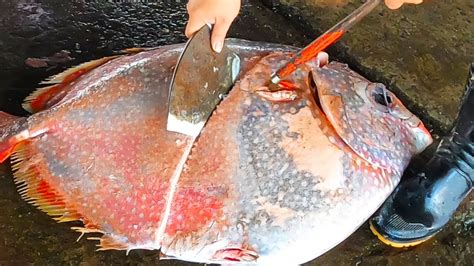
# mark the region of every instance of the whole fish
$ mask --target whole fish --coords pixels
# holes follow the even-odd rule
[[[168,90],[173,68],[183,48],[182,44],[149,49],[129,50],[129,54],[103,58],[84,64],[46,80],[49,86],[41,88],[26,99],[24,107],[34,113],[27,118],[0,113],[0,163],[11,155],[15,181],[22,197],[60,222],[80,220],[85,226],[72,228],[83,234],[100,232],[104,235],[98,239],[101,250],[161,249],[163,257],[195,262],[228,264],[237,263],[280,265],[294,265],[310,261],[343,241],[371,216],[394,189],[411,157],[425,149],[433,139],[420,121],[382,84],[372,83],[343,64],[334,61],[321,68],[316,59],[307,63],[285,80],[281,91],[270,91],[265,85],[273,72],[287,62],[296,50],[289,46],[229,39],[226,44],[241,57],[241,73],[235,85],[218,106],[195,143],[188,136],[166,131]],[[187,149],[191,151],[189,157],[182,156]]]

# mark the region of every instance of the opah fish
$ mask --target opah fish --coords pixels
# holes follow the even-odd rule
[[[238,262],[279,265],[298,264],[311,260],[338,244],[359,227],[382,203],[397,184],[411,157],[431,143],[431,137],[421,122],[382,84],[373,83],[349,69],[346,65],[334,61],[320,68],[316,59],[308,63],[286,80],[281,91],[271,92],[265,86],[271,73],[287,61],[294,51],[293,47],[228,39],[229,47],[241,56],[241,74],[233,89],[218,106],[195,144],[188,136],[166,131],[168,89],[173,67],[183,46],[177,45],[145,50],[132,54],[98,59],[58,75],[47,81],[49,87],[40,89],[25,100],[25,108],[33,112],[27,119],[0,113],[0,162],[11,156],[15,179],[22,197],[61,222],[81,220],[85,226],[72,228],[80,233],[99,232],[104,234],[99,240],[101,250],[159,249],[168,257],[189,261],[224,264]],[[192,149],[187,160],[180,160],[185,149]],[[179,164],[185,164],[182,173],[176,171]]]

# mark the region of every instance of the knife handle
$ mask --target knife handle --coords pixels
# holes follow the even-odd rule
[[[338,23],[308,45],[300,51],[285,65],[274,73],[271,78],[271,82],[275,84],[279,83],[281,79],[295,71],[298,66],[307,62],[316,56],[317,54],[336,42],[343,36],[345,32],[373,10],[382,0],[369,0]]]

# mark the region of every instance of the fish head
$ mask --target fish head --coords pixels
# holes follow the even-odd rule
[[[321,68],[313,68],[309,77],[309,82],[317,102],[338,134],[353,151],[370,163],[376,166],[402,172],[413,155],[422,152],[432,141],[432,137],[419,118],[409,111],[398,98],[381,83],[373,83],[349,69],[347,65],[336,62],[332,62]]]

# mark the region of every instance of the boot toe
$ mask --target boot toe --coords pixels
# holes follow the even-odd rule
[[[414,246],[419,244],[431,238],[436,232],[422,223],[410,222],[405,219],[393,211],[391,214],[379,215],[370,220],[370,230],[377,236],[379,240],[388,245],[399,248]]]

